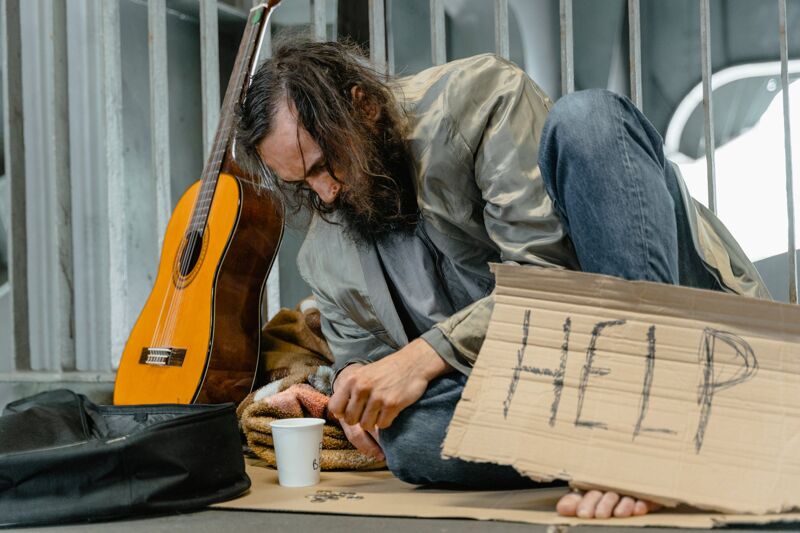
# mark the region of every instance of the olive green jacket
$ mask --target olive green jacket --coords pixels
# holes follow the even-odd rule
[[[519,67],[489,54],[451,62],[396,81],[394,88],[398,101],[404,108],[409,121],[408,139],[413,158],[419,208],[431,241],[459,270],[481,278],[490,277],[488,262],[499,261],[559,268],[578,269],[577,259],[543,185],[537,162],[540,135],[552,101]],[[357,247],[337,226],[315,217],[297,259],[299,270],[318,300],[323,318],[323,331],[340,368],[353,360],[372,361],[394,352],[408,342],[374,247]],[[679,179],[695,245],[706,266],[726,290],[753,297],[770,298],[758,272],[720,221],[690,197],[683,181]],[[465,373],[475,361],[486,331],[494,302],[491,295],[474,302],[422,335],[444,359]]]

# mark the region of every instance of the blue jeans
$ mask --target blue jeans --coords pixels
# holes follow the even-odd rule
[[[570,94],[560,99],[549,113],[541,138],[539,164],[545,187],[572,242],[582,270],[636,280],[645,280],[718,290],[717,283],[704,267],[695,250],[675,171],[664,157],[661,137],[640,111],[626,98],[604,90],[590,90]],[[380,440],[390,469],[398,478],[414,484],[449,483],[476,488],[509,488],[533,485],[533,481],[518,474],[511,467],[441,458],[441,444],[466,380],[464,375],[450,374],[432,381],[422,399],[401,412],[391,427],[380,432]]]

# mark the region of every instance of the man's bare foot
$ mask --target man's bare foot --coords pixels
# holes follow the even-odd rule
[[[655,503],[626,496],[622,496],[614,492],[604,492],[597,490],[591,490],[587,492],[571,492],[563,496],[557,503],[556,510],[561,516],[574,516],[587,519],[616,517],[621,518],[633,516],[641,516],[653,511],[659,510],[662,506]]]

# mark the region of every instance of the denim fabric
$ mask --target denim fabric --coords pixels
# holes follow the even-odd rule
[[[705,268],[695,250],[674,170],[664,157],[661,137],[645,117],[627,98],[602,90],[590,90],[570,94],[560,99],[549,113],[541,138],[539,165],[546,188],[574,246],[582,270],[636,280],[646,280],[718,290],[718,284]],[[448,483],[481,488],[507,488],[531,485],[532,481],[516,473],[511,467],[441,458],[441,444],[466,380],[465,376],[453,374],[432,381],[422,399],[404,410],[390,427],[380,432],[380,439],[390,470],[400,479],[414,484]]]
[[[441,459],[441,446],[448,426],[467,379],[462,373],[452,373],[433,380],[420,400],[401,412],[389,428],[380,431],[379,440],[385,454],[388,467],[396,477],[406,482],[416,484],[436,484],[443,483],[478,489],[507,489],[537,486],[532,480],[519,474],[511,467],[488,463],[469,462],[458,459]]]
[[[716,290],[720,287],[701,262],[692,240],[690,228],[673,166],[664,157],[662,139],[653,126],[628,98],[603,90],[588,90],[570,94],[560,99],[551,110],[544,127],[540,148],[539,165],[548,194],[573,243],[582,271],[611,275],[631,280],[646,280]]]

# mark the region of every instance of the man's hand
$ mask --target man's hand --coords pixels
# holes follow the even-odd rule
[[[363,454],[378,460],[386,459],[378,442],[376,430],[366,431],[359,425],[352,425],[348,424],[342,420],[340,420],[342,428],[349,442],[355,446],[357,450]]]
[[[401,410],[418,400],[424,393],[430,381],[453,369],[433,349],[428,343],[421,339],[417,339],[402,349],[374,363],[366,365],[352,365],[344,369],[338,376],[334,385],[335,391],[328,404],[329,412],[342,422],[352,426],[358,424],[365,430],[388,428]]]
[[[579,518],[597,518],[601,519],[613,517],[622,518],[633,516],[641,516],[660,509],[661,505],[644,500],[640,500],[627,496],[622,496],[614,492],[604,492],[597,490],[591,490],[587,492],[571,492],[562,497],[558,502],[556,508],[559,515],[566,516],[575,516]]]

